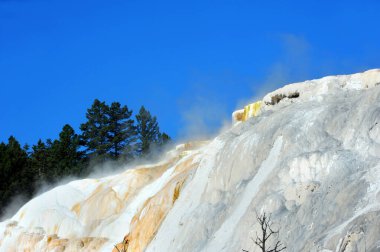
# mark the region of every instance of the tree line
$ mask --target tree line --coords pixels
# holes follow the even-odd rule
[[[113,102],[109,105],[102,101],[95,99],[91,107],[87,109],[86,122],[80,125],[81,134],[77,134],[69,124],[64,125],[57,139],[53,140],[49,139],[45,141],[40,140],[31,147],[27,145],[22,147],[14,136],[10,136],[7,143],[0,142],[0,215],[13,197],[20,194],[30,198],[42,183],[53,183],[65,177],[72,176],[84,176],[91,172],[91,164],[97,164],[108,161],[114,161],[129,162],[137,158],[149,155],[153,148],[160,147],[170,141],[170,137],[165,133],[161,132],[156,118],[143,105],[133,118],[133,112],[127,106],[123,106],[118,102]]]

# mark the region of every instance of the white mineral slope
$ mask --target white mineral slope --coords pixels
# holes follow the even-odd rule
[[[30,201],[11,219],[0,224],[0,251],[111,251],[114,244],[125,239],[130,243],[127,252],[229,252],[247,250],[251,252],[259,252],[251,240],[260,230],[256,220],[256,213],[270,213],[275,228],[280,230],[278,239],[287,246],[286,251],[338,252],[359,251],[380,251],[380,70],[373,70],[353,75],[332,76],[306,82],[288,85],[265,96],[260,115],[237,124],[202,147],[188,151],[184,145],[158,164],[129,170],[117,175],[97,180],[79,180],[56,188]]]
[[[286,98],[275,105],[267,105],[262,114],[236,126],[215,139],[220,143],[221,149],[210,158],[214,161],[201,163],[193,179],[183,191],[180,197],[161,225],[155,237],[146,250],[150,252],[179,251],[241,251],[245,249],[252,252],[259,251],[254,245],[251,239],[259,231],[255,217],[256,213],[265,212],[272,215],[273,222],[280,231],[279,240],[283,241],[287,247],[287,251],[380,251],[380,70],[372,70],[367,72],[350,76],[334,76],[285,87],[270,94],[266,98],[286,92],[299,92],[299,97],[291,99]],[[316,95],[312,95],[312,90],[317,90]]]
[[[134,169],[129,169],[122,173],[100,179],[86,179],[74,181],[57,187],[32,199],[27,203],[10,219],[0,223],[0,251],[112,251],[114,245],[118,243],[128,231],[132,219],[143,206],[146,201],[162,189],[172,175],[174,167],[180,165],[190,157],[194,157],[197,153],[188,153],[187,157],[179,159],[177,151],[172,151],[160,162],[154,165],[143,165]]]

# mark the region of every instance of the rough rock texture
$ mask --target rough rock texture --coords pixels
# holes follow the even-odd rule
[[[114,245],[118,243],[118,248],[136,252],[199,251],[212,252],[248,250],[252,252],[259,251],[252,241],[260,230],[256,220],[256,213],[270,213],[275,228],[280,230],[279,238],[287,247],[287,251],[380,251],[380,70],[372,70],[364,73],[346,76],[334,76],[286,86],[265,96],[260,114],[236,125],[210,142],[197,145],[184,145],[170,153],[160,164],[129,170],[121,174],[99,180],[80,180],[54,189],[30,201],[10,220],[0,223],[0,251],[44,250],[65,251],[91,250],[112,251]]]

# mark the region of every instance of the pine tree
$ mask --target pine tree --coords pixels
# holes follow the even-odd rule
[[[170,136],[164,132],[161,134],[160,132],[158,139],[159,137],[159,145],[161,145],[161,146],[166,144],[170,142],[171,140]]]
[[[101,102],[97,99],[95,99],[91,107],[87,110],[86,117],[88,121],[80,126],[80,128],[82,131],[82,138],[83,144],[86,148],[86,152],[90,157],[94,157],[102,159],[106,159],[108,153],[111,147],[111,145],[108,139],[108,120],[107,115],[109,108],[105,103],[106,102]]]
[[[65,176],[76,175],[80,175],[83,169],[84,165],[83,153],[78,149],[80,148],[79,141],[79,137],[70,125],[66,124],[59,135],[59,139],[53,141],[49,139],[45,143],[40,139],[37,144],[32,147],[31,160],[31,164],[33,171],[37,174],[40,183],[43,182],[54,182]]]
[[[38,178],[38,186],[40,186],[42,182],[53,182],[58,179],[56,169],[57,171],[57,157],[55,157],[53,149],[55,143],[51,139],[47,139],[46,143],[40,139],[37,144],[32,146],[32,152],[30,158],[31,168]]]
[[[74,130],[70,125],[66,124],[59,135],[59,139],[54,141],[52,145],[51,151],[52,161],[54,164],[54,177],[58,178],[70,175],[81,175],[82,164],[81,163],[83,156],[81,151],[79,151],[79,137]]]
[[[111,144],[110,153],[113,158],[117,158],[123,153],[127,158],[132,156],[133,145],[136,140],[136,129],[134,125],[134,120],[130,118],[132,114],[132,110],[128,110],[127,106],[122,106],[117,102],[113,102],[108,110],[108,140]]]
[[[120,102],[113,102],[110,107],[104,102],[100,102],[99,100],[95,100],[91,108],[87,110],[86,118],[89,120],[86,123],[81,125],[83,145],[86,147],[86,152],[91,157],[97,157],[104,161],[110,157],[116,159],[122,156],[127,159],[131,158],[133,155],[134,147],[137,137],[136,127],[134,125],[134,121],[131,117],[133,112],[126,106],[121,106]]]
[[[33,145],[32,147],[31,160],[32,169],[36,174],[39,179],[45,179],[48,168],[48,160],[47,147],[44,142],[43,142],[40,138],[37,143],[37,145]]]
[[[3,209],[9,202],[12,197],[16,195],[25,195],[30,197],[34,192],[34,188],[35,176],[30,168],[28,160],[28,156],[25,150],[21,148],[19,143],[12,135],[8,140],[8,144],[2,143],[0,145],[0,193],[0,214]]]
[[[140,155],[145,155],[149,153],[150,148],[152,144],[154,144],[158,143],[159,139],[160,133],[156,117],[151,115],[149,111],[144,108],[146,107],[142,106],[139,111],[139,115],[136,115],[137,126],[137,130],[139,142],[139,151]]]

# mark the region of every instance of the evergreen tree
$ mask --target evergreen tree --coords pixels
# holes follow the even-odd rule
[[[131,119],[132,111],[128,110],[127,106],[122,106],[117,102],[113,102],[108,110],[108,140],[111,144],[110,153],[113,158],[118,158],[123,152],[127,158],[132,156],[133,145],[136,140],[136,129],[134,125],[134,121],[135,120]]]
[[[74,175],[80,175],[83,168],[83,155],[81,151],[79,151],[79,136],[75,134],[74,130],[70,125],[66,124],[59,135],[59,139],[53,141],[49,139],[45,143],[40,139],[37,144],[32,147],[31,160],[31,165],[33,170],[37,175],[39,179],[39,182],[54,182],[65,176]]]
[[[51,139],[47,139],[46,143],[40,139],[37,144],[32,146],[32,152],[30,158],[31,168],[38,178],[38,187],[44,182],[53,182],[58,179],[57,174],[57,158],[54,154],[53,148],[54,150],[54,143]]]
[[[40,139],[39,139],[37,143],[37,144],[32,146],[31,161],[32,170],[34,171],[37,177],[41,180],[46,179],[47,175],[48,167],[48,149],[44,142]]]
[[[79,137],[74,130],[70,125],[66,124],[59,135],[59,140],[55,140],[52,145],[51,150],[51,154],[53,166],[53,177],[59,178],[70,175],[77,175],[81,174],[83,154],[79,149]]]
[[[12,135],[8,140],[8,144],[2,143],[0,145],[0,193],[0,213],[7,204],[8,204],[11,198],[16,195],[20,195],[31,196],[34,191],[34,187],[35,177],[29,165],[28,160],[28,156],[25,150],[21,148],[19,143]]]
[[[91,108],[87,110],[86,118],[89,120],[81,125],[83,145],[86,147],[86,151],[89,156],[99,158],[104,161],[109,157],[116,159],[123,155],[124,158],[131,158],[133,155],[134,145],[137,138],[136,128],[134,125],[134,121],[132,118],[131,120],[132,112],[127,106],[122,106],[117,102],[113,102],[110,107],[104,102],[100,102],[99,100],[95,100]]]
[[[137,126],[137,130],[139,142],[139,152],[141,155],[145,155],[149,153],[150,148],[152,144],[155,144],[159,142],[159,138],[160,134],[159,128],[156,117],[151,115],[149,111],[144,108],[146,107],[142,106],[139,111],[139,115],[136,115]]]
[[[159,145],[164,145],[170,142],[171,140],[170,136],[164,132],[161,134],[160,132],[158,139],[159,137]]]
[[[86,117],[88,121],[80,126],[80,128],[82,131],[82,144],[86,149],[86,153],[91,157],[96,157],[101,159],[105,159],[111,147],[111,145],[108,139],[108,118],[107,116],[109,108],[105,103],[106,102],[101,102],[97,99],[95,99],[91,107],[87,110]]]
[[[121,158],[130,159],[136,154],[144,155],[149,153],[153,146],[160,146],[170,141],[170,137],[165,133],[160,133],[156,117],[151,115],[149,111],[142,106],[136,118],[137,126],[132,118],[132,111],[126,106],[122,106],[117,102],[113,102],[110,107],[104,102],[95,99],[92,105],[86,112],[87,123],[81,124],[82,135],[78,136],[70,125],[65,125],[59,135],[58,139],[53,141],[49,139],[45,142],[39,140],[31,149],[30,154],[28,144],[22,148],[16,139],[11,136],[7,143],[0,143],[0,215],[2,210],[10,201],[12,197],[20,194],[24,196],[30,197],[42,182],[54,182],[65,176],[74,175],[83,175],[84,169],[87,165],[87,157],[93,157],[103,161],[110,157],[117,159]],[[80,152],[80,146],[84,146],[85,150]]]

